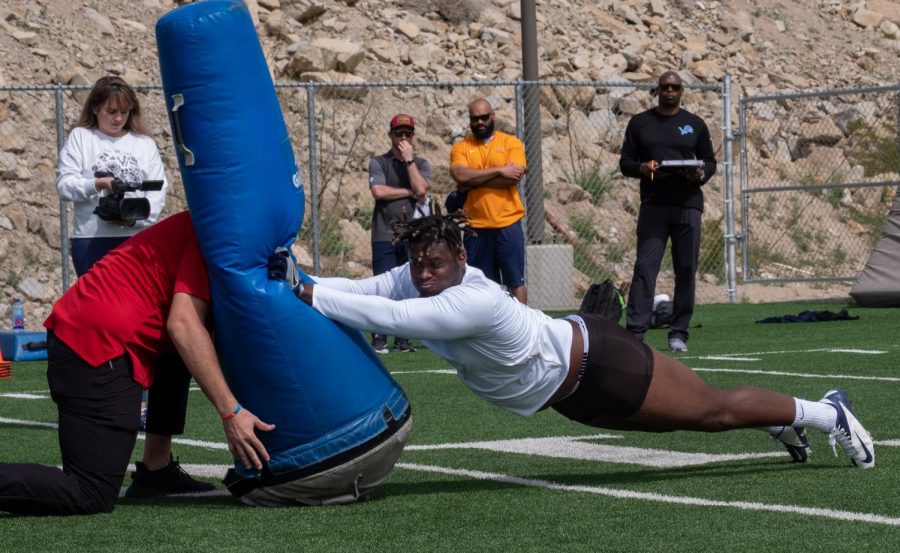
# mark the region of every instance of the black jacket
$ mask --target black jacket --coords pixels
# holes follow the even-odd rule
[[[632,117],[627,126],[620,159],[620,170],[625,176],[640,178],[641,204],[651,204],[688,207],[703,210],[703,197],[701,187],[716,172],[716,163],[708,127],[701,118],[683,109],[671,116],[662,115],[654,108]],[[679,160],[696,159],[705,161],[703,178],[698,182],[690,181],[679,171],[657,171],[653,179],[641,175],[639,169],[641,163],[649,161]]]

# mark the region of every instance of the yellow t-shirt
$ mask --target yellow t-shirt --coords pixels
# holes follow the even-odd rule
[[[470,134],[463,140],[454,144],[451,150],[450,165],[465,165],[473,169],[482,169],[500,167],[510,163],[526,166],[524,145],[517,137],[496,130],[489,141],[483,143]],[[473,228],[503,228],[520,220],[526,212],[520,198],[517,185],[504,188],[479,187],[469,190],[465,205],[466,215],[471,219]]]

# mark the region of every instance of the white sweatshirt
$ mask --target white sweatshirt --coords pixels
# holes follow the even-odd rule
[[[72,236],[78,238],[111,237],[130,236],[155,222],[163,209],[168,185],[159,153],[154,140],[147,136],[128,133],[120,137],[111,137],[95,129],[76,127],[70,134],[65,145],[60,152],[57,173],[57,189],[61,199],[74,202],[74,222]],[[151,207],[149,219],[136,222],[134,227],[122,227],[100,219],[93,211],[98,205],[101,194],[95,189],[95,171],[107,171],[126,182],[139,182],[143,180],[164,180],[163,190],[146,192],[129,192],[125,197],[147,197]]]
[[[366,279],[319,278],[313,296],[313,307],[326,316],[356,329],[418,339],[454,367],[463,383],[482,398],[508,411],[524,416],[532,414],[545,404],[564,381],[568,372],[573,331],[569,322],[553,318],[520,303],[476,268],[467,265],[462,283],[451,287],[435,297],[421,297],[413,285],[407,263],[388,272]]]

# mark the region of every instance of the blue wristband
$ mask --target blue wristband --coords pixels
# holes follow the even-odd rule
[[[238,403],[234,410],[230,413],[226,415],[222,416],[222,420],[228,420],[234,417],[242,410],[242,406]]]

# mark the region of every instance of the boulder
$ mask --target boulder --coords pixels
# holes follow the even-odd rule
[[[323,50],[308,43],[298,43],[290,47],[291,56],[288,68],[289,74],[294,75],[298,75],[307,72],[315,72],[327,70]]]
[[[878,26],[883,19],[883,14],[867,9],[864,7],[855,11],[852,16],[851,19],[855,24],[863,28],[869,28]]]
[[[83,10],[87,20],[92,23],[96,30],[103,35],[111,37],[116,35],[116,28],[106,16],[89,7],[84,7]]]
[[[843,137],[843,133],[831,118],[823,117],[812,121],[805,121],[800,124],[795,145],[792,150],[792,155],[794,159],[805,158],[810,154],[813,146],[832,146],[838,143]]]
[[[746,12],[741,10],[733,11],[724,11],[725,14],[722,19],[720,26],[726,33],[735,34],[743,40],[749,40],[750,36],[754,33],[754,27],[752,17]]]
[[[328,70],[334,70],[347,73],[353,73],[364,57],[365,51],[361,45],[340,39],[326,38],[320,38],[313,41],[312,45],[321,50],[324,66]]]

